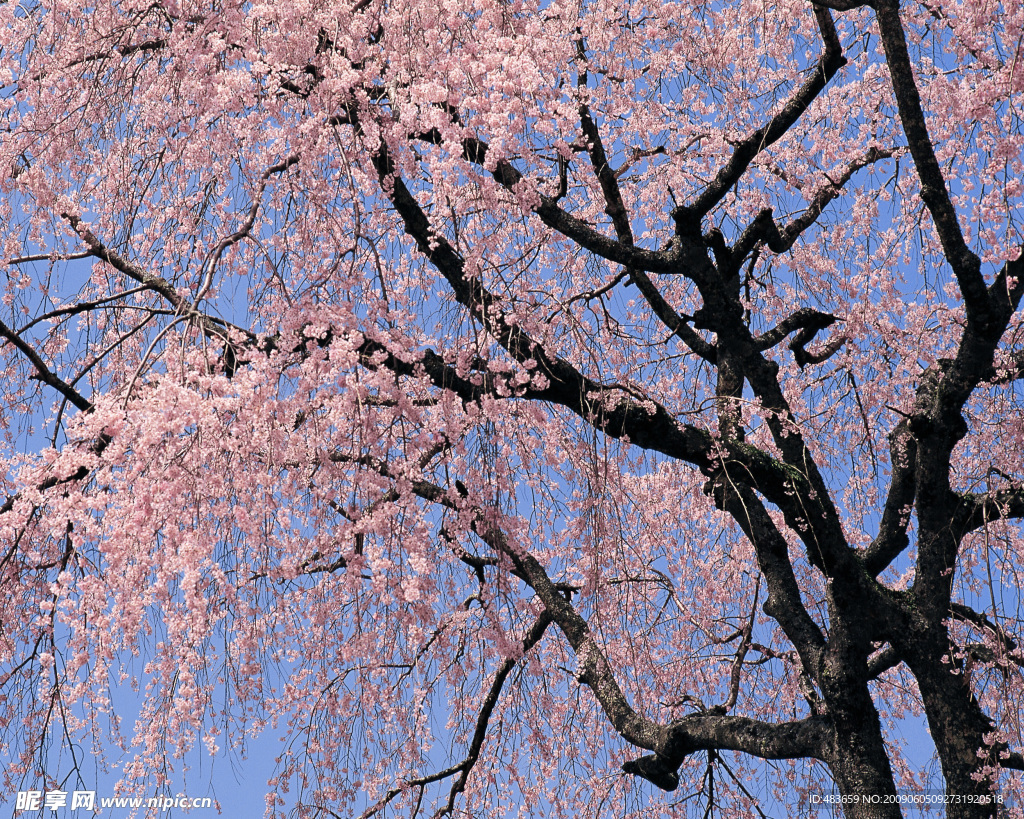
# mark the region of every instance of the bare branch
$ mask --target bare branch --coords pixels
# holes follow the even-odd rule
[[[204,261],[202,281],[192,304],[192,311],[196,310],[200,301],[207,295],[212,286],[216,266],[224,252],[230,247],[248,237],[255,222],[256,217],[262,204],[262,199],[270,178],[287,170],[299,162],[299,155],[292,155],[266,169],[260,178],[260,182],[252,203],[242,223],[236,231],[220,240],[210,251]]]
[[[147,290],[147,287],[143,286],[125,291],[100,299],[76,303],[76,304],[46,312],[36,317],[19,330],[19,334],[42,322],[52,320],[64,316],[77,315],[125,298],[131,295]],[[85,255],[91,257],[91,253]]]
[[[996,640],[1005,654],[1018,650],[1018,643],[1000,626],[985,615],[964,604],[955,603],[951,605],[950,612],[955,619],[973,626],[981,631],[990,633]]]
[[[116,46],[108,51],[98,52],[74,60],[67,64],[69,68],[88,63],[109,59],[116,55],[123,58],[131,55],[163,49],[168,44],[165,39],[160,38],[136,43],[132,43]]]
[[[737,703],[745,658],[751,647],[753,630],[758,607],[761,579],[759,575],[754,591],[750,614],[742,630],[740,645],[737,649],[732,665],[730,677],[729,695],[725,703],[719,707],[724,714],[732,709]]]
[[[116,252],[105,246],[86,225],[80,217],[74,214],[62,213],[61,215],[68,223],[74,231],[85,243],[91,256],[104,260],[117,270],[150,289],[158,293],[179,310],[184,306],[184,301],[171,284],[161,277],[148,272],[136,264],[125,259]]]
[[[762,610],[777,621],[798,652],[802,665],[815,680],[818,676],[826,642],[821,630],[810,616],[801,599],[800,591],[789,555],[788,545],[761,501],[751,488],[743,484],[732,484],[732,491],[725,491],[723,482],[729,479],[726,473],[712,488],[716,504],[733,517],[755,548],[759,568],[766,582],[768,596]]]
[[[709,272],[707,260],[697,255],[684,253],[676,246],[664,251],[655,251],[624,244],[603,234],[558,206],[559,197],[539,195],[540,203],[533,210],[545,224],[588,250],[609,261],[639,270],[661,273],[680,273],[695,279],[705,280]],[[512,192],[526,179],[508,160],[502,159],[497,162],[492,175],[496,182]],[[485,164],[490,148],[484,140],[466,137],[462,142],[463,159],[480,166]],[[442,138],[439,133],[416,134],[418,139],[440,145]],[[394,171],[390,159],[385,154],[380,157],[385,163],[383,176],[388,176]],[[351,112],[346,118],[349,122],[352,118]]]
[[[588,144],[588,150],[594,171],[601,186],[606,205],[605,211],[611,219],[619,242],[628,247],[634,246],[634,239],[628,216],[618,183],[618,177],[610,168],[599,130],[586,104],[580,103],[579,108],[582,130]],[[714,362],[717,358],[714,346],[705,341],[688,325],[686,320],[666,301],[659,290],[644,271],[627,265],[627,273],[645,298],[655,314],[670,331],[677,336],[692,350],[705,360]]]
[[[27,255],[13,258],[9,260],[8,264],[15,265],[45,261],[49,262],[60,261],[66,261],[90,258],[93,254],[89,251],[84,251],[68,254],[59,254],[45,253]]]

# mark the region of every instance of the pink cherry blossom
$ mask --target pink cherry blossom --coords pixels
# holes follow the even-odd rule
[[[0,756],[5,787],[75,775],[72,746],[120,762],[123,786],[170,783],[197,749],[214,757],[283,736],[267,799],[267,816],[749,816],[835,791],[834,816],[891,818],[911,812],[904,797],[937,788],[954,818],[996,816],[996,796],[1021,816],[1024,538],[1024,259],[1023,6],[997,0],[694,2],[519,0],[75,3],[0,3],[0,217],[4,271],[1,317]],[[908,719],[926,722],[939,767],[923,768],[901,731]]]

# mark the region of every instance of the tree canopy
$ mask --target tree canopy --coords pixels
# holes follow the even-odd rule
[[[899,794],[944,788],[948,817],[991,817],[1022,790],[1024,511],[1024,181],[1024,5],[996,0],[494,0],[98,1],[0,1],[0,180],[4,278],[0,347],[4,493],[0,503],[0,746],[5,784],[76,781],[91,753],[121,760],[126,781],[164,782],[195,746],[218,756],[268,731],[285,736],[267,807],[312,816],[743,816],[835,789],[847,817],[900,817]],[[910,760],[899,726],[922,718],[934,742],[937,776]]]

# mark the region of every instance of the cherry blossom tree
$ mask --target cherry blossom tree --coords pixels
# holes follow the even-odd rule
[[[1000,0],[656,0],[457,0],[302,0],[8,1],[0,3],[3,499],[0,515],[0,747],[7,788],[33,777],[70,783],[91,753],[122,762],[125,781],[169,782],[195,747],[218,757],[268,733],[285,737],[267,805],[309,816],[745,816],[834,790],[847,817],[900,817],[899,795],[943,788],[947,817],[994,817],[1022,788],[1024,513],[1024,235],[1024,5]],[[934,741],[937,774],[912,763],[899,726],[921,718]]]

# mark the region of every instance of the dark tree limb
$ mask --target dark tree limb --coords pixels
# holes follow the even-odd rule
[[[868,663],[868,679],[876,679],[887,671],[900,665],[902,661],[900,654],[892,645],[886,645],[883,649],[869,658]]]
[[[983,379],[997,385],[1003,385],[1024,378],[1024,349],[1012,354],[1004,365],[998,369],[994,366],[987,368],[983,375]]]
[[[379,154],[376,160],[383,187],[403,219],[407,232],[450,285],[455,296],[517,362],[537,361],[537,371],[550,381],[546,386],[524,386],[514,394],[524,399],[543,400],[566,407],[592,426],[615,439],[627,437],[635,446],[660,452],[695,465],[710,477],[719,467],[713,440],[705,430],[678,422],[661,405],[651,401],[646,407],[585,376],[566,360],[550,354],[527,333],[504,318],[499,299],[487,290],[479,280],[466,278],[463,259],[447,241],[432,230],[429,221],[387,157]],[[750,483],[783,510],[798,531],[803,520],[810,520],[820,542],[832,542],[841,530],[834,507],[819,521],[801,500],[815,493],[823,504],[828,500],[828,491],[799,435],[777,421],[771,421],[789,463],[798,465],[798,471],[784,467],[760,449],[737,442],[726,444],[726,460],[742,466],[737,480]],[[761,379],[752,382],[760,395],[771,394],[770,409],[790,415],[776,379],[767,384]],[[435,366],[441,359],[431,356],[427,373],[438,387],[448,383],[449,371]],[[391,369],[404,374],[415,375],[415,366],[383,353]],[[467,397],[478,391],[474,384],[460,383],[457,375],[453,381]],[[809,493],[796,485],[809,480]],[[839,566],[843,556],[835,555],[832,563]],[[823,546],[831,555],[836,549]]]
[[[476,534],[497,553],[507,557],[527,583],[539,597],[551,619],[559,628],[576,654],[578,663],[578,679],[591,689],[610,723],[621,736],[633,745],[650,750],[658,750],[665,740],[665,727],[638,713],[632,706],[616,680],[613,669],[598,645],[588,624],[565,595],[550,578],[542,565],[532,554],[509,543],[503,531],[499,527],[480,517],[475,524]]]
[[[34,377],[42,383],[54,389],[79,410],[86,412],[92,411],[93,404],[77,390],[54,373],[50,369],[35,349],[27,343],[12,329],[0,320],[0,335],[10,343],[29,360],[36,372]]]
[[[806,307],[797,310],[770,330],[754,338],[755,348],[762,351],[770,349],[778,344],[791,333],[799,331],[809,333],[800,339],[801,346],[810,342],[817,332],[830,326],[840,319],[834,316]]]
[[[487,735],[488,724],[498,701],[507,678],[517,663],[516,659],[506,658],[500,666],[484,699],[475,724],[474,731],[466,757],[461,764],[461,770],[457,779],[452,785],[446,805],[437,815],[452,815],[458,794],[464,791],[468,778],[478,759]],[[544,609],[522,641],[522,649],[525,654],[539,643],[552,620],[548,612]]]
[[[507,657],[497,671],[478,713],[469,747],[463,760],[439,771],[420,777],[411,778],[390,789],[375,803],[361,815],[361,819],[366,819],[381,812],[397,797],[413,788],[423,788],[427,785],[457,776],[451,787],[446,805],[435,816],[452,815],[458,794],[463,792],[469,776],[475,766],[486,739],[488,726],[508,676],[518,661]],[[523,640],[522,645],[524,654],[538,644],[551,621],[546,612],[542,612]]]
[[[697,223],[718,204],[742,176],[756,156],[784,136],[817,97],[846,62],[831,15],[825,8],[814,6],[814,11],[824,46],[823,52],[807,78],[780,111],[767,123],[751,133],[736,146],[730,159],[718,172],[707,188],[688,205],[678,209],[674,214],[678,225]]]
[[[981,270],[980,259],[967,245],[929,134],[901,20],[898,0],[879,0],[873,4],[901,121],[921,184],[921,197],[932,216],[946,258],[952,268],[964,299],[968,320],[988,330],[994,319]]]
[[[763,208],[734,244],[733,253],[737,264],[741,263],[759,243],[764,243],[772,252],[780,254],[789,250],[803,232],[816,222],[829,203],[841,195],[845,186],[856,172],[882,159],[891,157],[897,153],[897,149],[882,149],[872,146],[861,156],[853,160],[836,179],[829,178],[829,184],[823,187],[815,194],[807,208],[798,216],[781,228],[774,220],[772,208]]]
[[[588,106],[581,102],[579,108],[581,126],[594,172],[599,182],[605,202],[605,212],[611,219],[618,241],[628,247],[634,247],[634,238],[627,212],[616,175],[610,167],[600,132]],[[627,265],[627,273],[631,281],[635,283],[655,314],[667,328],[703,359],[712,363],[718,360],[715,348],[689,327],[686,321],[665,299],[656,286],[643,270]]]
[[[545,224],[590,251],[607,260],[644,271],[666,273],[683,273],[687,275],[698,275],[702,270],[689,271],[686,266],[696,258],[680,258],[679,252],[667,251],[654,251],[622,243],[618,238],[613,239],[596,230],[570,214],[558,205],[558,198],[540,195],[540,203],[534,211]],[[523,176],[508,160],[500,159],[491,175],[500,185],[510,191],[526,181]],[[468,137],[462,141],[463,159],[483,167],[490,149],[485,141]]]
[[[700,751],[716,751],[731,750],[767,760],[806,758],[825,760],[830,729],[827,718],[815,716],[787,723],[768,723],[744,717],[704,713],[689,715],[670,724],[662,751],[626,762],[622,767],[624,772],[643,778],[665,791],[673,791],[678,787],[679,781],[677,770],[687,756]]]
[[[502,529],[479,511],[474,516],[472,529],[495,553],[511,561],[515,574],[533,590],[545,606],[544,625],[554,621],[578,656],[578,679],[591,689],[613,727],[631,744],[655,753],[624,764],[623,771],[643,777],[664,790],[673,790],[678,784],[677,770],[688,755],[701,750],[733,750],[766,759],[826,758],[831,728],[827,718],[816,715],[796,722],[774,724],[737,716],[725,716],[719,708],[679,719],[665,726],[636,713],[618,684],[613,669],[596,642],[588,624],[572,604],[563,585],[554,583],[535,556],[509,543]],[[426,481],[415,481],[412,489],[418,496],[453,507],[457,505],[448,491]],[[779,567],[790,575],[792,587],[782,593],[799,595],[787,556],[779,555],[780,543],[767,547],[775,553],[767,562],[774,577]],[[820,648],[824,646],[822,635],[801,606],[805,626],[812,630],[811,640]],[[777,595],[772,601],[772,585],[769,581],[769,600],[765,605],[766,611],[781,603]],[[759,540],[765,540],[760,530],[772,526],[769,518],[757,524]],[[798,619],[801,613],[789,610],[785,616]],[[540,619],[531,633],[543,633]],[[821,656],[815,649],[812,656]]]
[[[185,307],[185,301],[173,286],[162,277],[150,273],[140,266],[124,258],[117,252],[107,247],[86,225],[80,217],[74,214],[63,213],[62,216],[86,245],[91,255],[108,263],[115,269],[160,295],[173,306],[179,310]]]
[[[1018,642],[1000,626],[983,613],[979,612],[964,604],[952,603],[950,612],[955,619],[972,626],[980,631],[991,633],[1005,654],[1016,651],[1018,647]]]
[[[108,51],[94,53],[71,61],[67,67],[71,68],[88,63],[107,60],[116,56],[122,58],[141,53],[159,51],[167,46],[167,40],[162,38],[155,39],[115,46]]]
[[[1023,255],[1004,264],[986,292],[986,318],[983,324],[969,318],[954,359],[941,359],[922,374],[909,427],[917,442],[916,472],[919,549],[915,591],[930,600],[932,618],[941,618],[948,609],[952,594],[951,571],[962,539],[967,529],[950,527],[964,508],[950,483],[952,450],[969,432],[962,410],[986,373],[992,368],[999,342],[1024,294],[1024,259]]]
[[[849,11],[858,8],[872,5],[872,0],[814,0],[813,4],[818,6],[836,11]]]
[[[759,568],[765,580],[768,594],[762,610],[777,621],[798,652],[803,666],[814,679],[818,679],[826,645],[825,637],[804,606],[785,539],[775,525],[760,499],[749,487],[741,483],[734,483],[728,492],[729,472],[724,471],[711,489],[717,505],[732,516],[754,546]]]
[[[993,521],[999,520],[1024,518],[1024,487],[1012,487],[981,494],[965,493],[960,496],[959,530],[964,534],[974,531]]]
[[[909,423],[904,419],[889,436],[892,476],[882,515],[878,534],[862,555],[863,566],[875,578],[901,553],[909,546],[908,527],[916,492],[916,463],[917,443],[910,431]]]
[[[608,261],[620,264],[632,269],[654,273],[682,274],[699,283],[709,283],[713,272],[707,258],[700,253],[674,243],[665,250],[655,251],[623,243],[617,238],[609,237],[569,213],[558,204],[560,196],[551,197],[541,194],[534,211],[544,224],[575,242],[581,247]],[[510,192],[514,192],[519,185],[528,183],[523,174],[504,158],[498,160],[492,175],[495,181]],[[484,167],[490,148],[486,141],[476,138],[464,138],[461,143],[463,159],[475,165]],[[413,135],[415,139],[441,145],[444,139],[438,131]],[[358,121],[351,112],[338,121],[358,126]],[[389,174],[394,170],[388,157]]]

